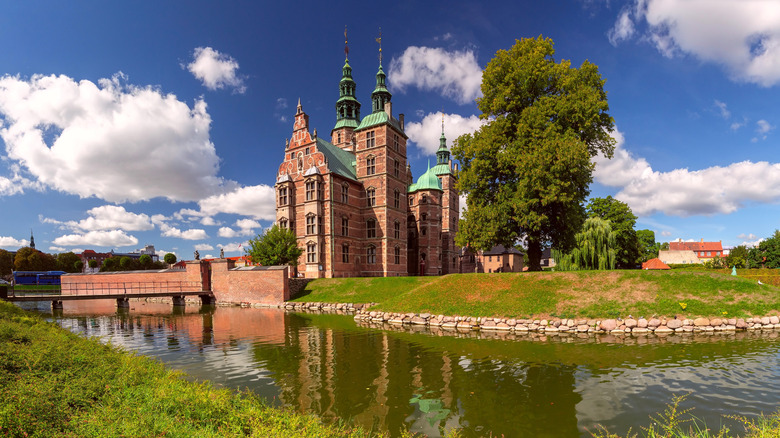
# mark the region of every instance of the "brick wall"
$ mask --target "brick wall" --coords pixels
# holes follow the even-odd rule
[[[218,302],[241,303],[280,303],[290,299],[290,291],[288,281],[288,267],[253,267],[249,269],[233,269],[233,261],[222,259],[211,261],[211,289]]]

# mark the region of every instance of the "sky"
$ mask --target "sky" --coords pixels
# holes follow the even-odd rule
[[[618,144],[613,158],[596,157],[591,197],[612,196],[628,204],[638,217],[636,228],[654,230],[658,241],[685,240],[722,241],[725,247],[755,243],[780,229],[780,131],[780,0],[616,0],[395,2],[378,4],[359,2],[158,1],[70,2],[35,0],[0,4],[0,195],[0,247],[11,251],[27,245],[33,232],[37,249],[52,253],[83,250],[133,252],[151,243],[161,255],[171,251],[180,259],[191,259],[196,248],[202,257],[242,255],[248,240],[263,232],[275,218],[273,186],[299,99],[312,128],[326,134],[333,128],[347,30],[350,61],[364,115],[368,113],[379,64],[379,32],[383,62],[395,114],[405,113],[409,163],[416,178],[435,159],[443,115],[448,146],[461,134],[478,130],[481,72],[498,51],[510,49],[516,39],[543,36],[554,40],[556,61],[569,60],[577,67],[586,59],[597,65],[604,80]]]

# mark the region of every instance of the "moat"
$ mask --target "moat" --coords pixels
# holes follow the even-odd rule
[[[662,411],[675,395],[688,394],[682,408],[695,407],[693,414],[713,429],[725,424],[739,431],[734,422],[723,415],[739,414],[748,416],[775,412],[780,406],[780,333],[766,332],[631,338],[622,341],[604,337],[538,337],[516,340],[486,339],[386,330],[358,326],[350,315],[288,313],[282,310],[211,306],[174,308],[168,304],[132,302],[129,310],[117,311],[114,300],[68,303],[52,317],[62,327],[156,358],[194,378],[237,389],[250,389],[276,406],[318,415],[328,421],[340,418],[395,435],[403,428],[439,437],[439,426],[462,428],[464,436],[550,437],[588,437],[599,423],[617,434],[649,424],[649,416]],[[52,316],[47,302],[22,306]]]

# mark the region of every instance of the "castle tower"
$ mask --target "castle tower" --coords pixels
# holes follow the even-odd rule
[[[352,69],[349,63],[348,56],[348,48],[345,28],[345,63],[342,69],[342,77],[339,83],[339,98],[336,103],[337,117],[337,122],[331,133],[331,140],[334,145],[340,148],[354,152],[353,133],[354,129],[359,125],[361,104],[356,98],[356,84],[352,77]]]
[[[446,145],[446,138],[444,132],[444,119],[442,113],[442,134],[440,138],[440,146],[436,153],[437,159],[437,164],[432,170],[440,182],[443,191],[442,198],[441,238],[442,256],[442,274],[459,272],[458,266],[459,260],[458,250],[454,242],[455,235],[457,231],[459,216],[459,198],[456,185],[457,181],[449,151]]]

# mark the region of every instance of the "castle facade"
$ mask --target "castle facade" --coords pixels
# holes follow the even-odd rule
[[[458,222],[459,202],[454,168],[443,132],[435,166],[429,167],[415,182],[407,161],[407,136],[404,131],[404,115],[393,116],[391,94],[386,87],[386,77],[380,61],[375,88],[371,95],[371,113],[361,118],[361,105],[356,96],[356,86],[349,61],[345,58],[336,106],[336,122],[328,138],[319,137],[316,129],[310,131],[309,118],[298,102],[291,139],[286,142],[283,161],[279,167],[275,185],[277,225],[293,230],[304,252],[297,267],[298,275],[308,278],[378,276],[440,275],[459,271],[459,252],[454,243]]]

